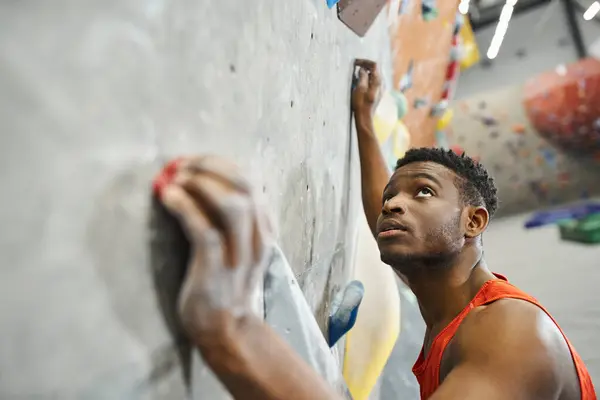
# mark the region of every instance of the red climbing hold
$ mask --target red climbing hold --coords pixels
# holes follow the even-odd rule
[[[164,188],[171,182],[175,175],[178,167],[182,159],[178,158],[167,163],[155,178],[153,182],[153,191],[156,196],[160,197]]]

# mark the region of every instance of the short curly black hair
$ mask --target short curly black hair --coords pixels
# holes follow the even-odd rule
[[[484,206],[487,210],[491,219],[498,207],[497,189],[493,179],[483,165],[477,162],[463,153],[460,156],[453,151],[440,148],[415,148],[407,151],[403,158],[398,159],[396,169],[400,168],[408,164],[416,162],[433,162],[444,166],[451,170],[458,175],[460,182],[458,182],[463,202],[467,205],[480,206]]]

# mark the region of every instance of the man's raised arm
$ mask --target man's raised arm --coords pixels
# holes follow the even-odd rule
[[[373,114],[379,100],[380,94],[381,80],[376,63],[368,60],[356,60],[355,66],[359,67],[357,84],[352,93],[352,106],[354,114],[358,140],[361,170],[362,200],[365,214],[372,233],[376,236],[376,224],[381,208],[382,193],[389,180],[390,175],[380,148],[373,126]]]

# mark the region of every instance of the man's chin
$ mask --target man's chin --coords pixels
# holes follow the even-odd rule
[[[452,263],[452,259],[457,255],[455,254],[430,253],[402,251],[396,250],[398,251],[381,251],[380,253],[382,262],[391,266],[394,270],[403,274],[408,274],[419,269],[428,269],[437,270],[440,268],[444,268]]]
[[[418,253],[405,251],[381,251],[380,253],[382,262],[393,267],[400,265],[412,264],[416,260],[421,258]]]

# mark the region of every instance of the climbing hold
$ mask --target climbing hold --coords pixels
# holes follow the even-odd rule
[[[490,137],[493,139],[495,139],[499,137],[499,132],[497,131],[494,131],[490,132]]]
[[[333,347],[341,337],[347,333],[355,324],[360,304],[364,296],[364,286],[359,280],[355,280],[348,283],[345,288],[336,295],[332,302],[328,328],[328,342],[330,347]]]
[[[487,105],[485,101],[480,101],[478,105],[479,109],[483,110],[484,109],[485,109]]]
[[[450,147],[450,151],[451,150],[456,154],[460,156],[461,155],[465,154],[465,153],[464,149],[460,146],[456,145],[454,145]]]
[[[459,12],[458,11],[455,15],[455,20],[454,25],[453,36],[458,36],[465,22],[465,19],[463,14]]]
[[[435,4],[435,0],[422,0],[422,5],[421,3],[422,11],[422,16],[425,21],[430,21],[438,17],[439,13],[437,8]]]
[[[465,52],[462,46],[458,45],[457,46],[453,46],[450,51],[450,61],[452,62],[457,61],[461,61],[464,56]]]
[[[513,142],[507,142],[506,145],[509,151],[515,158],[518,157],[518,150]]]
[[[328,8],[330,9],[334,7],[340,0],[326,0]]]
[[[445,113],[447,109],[449,104],[447,100],[443,100],[433,106],[431,110],[431,116],[434,117],[441,117]]]
[[[448,108],[437,122],[436,126],[436,130],[441,131],[445,130],[451,122],[453,118],[453,110],[450,108]]]
[[[494,126],[498,124],[496,119],[492,118],[494,117],[486,116],[482,116],[480,120],[486,126]]]
[[[405,116],[408,111],[409,105],[408,106],[408,101],[405,95],[401,91],[397,91],[393,90],[395,91],[391,91],[391,94],[394,99],[396,103],[397,109],[397,119],[401,119]]]
[[[427,106],[429,103],[428,99],[424,98],[417,97],[414,101],[413,107],[416,109],[419,109]]]
[[[398,120],[398,104],[393,92],[388,91],[384,91],[375,111],[373,122],[375,133],[378,139],[379,143],[383,144],[390,136]]]
[[[522,58],[526,56],[526,50],[524,48],[520,48],[516,50],[516,55],[518,58]]]
[[[402,121],[398,121],[395,128],[393,133],[394,137],[393,146],[393,153],[396,159],[403,157],[406,152],[410,147],[410,135],[408,130],[406,126]]]
[[[178,168],[182,160],[181,158],[177,158],[167,163],[155,178],[153,182],[153,191],[156,196],[160,198],[162,194],[162,190],[168,185],[169,185],[175,176]]]
[[[552,168],[556,168],[556,158],[555,154],[552,150],[548,149],[542,149],[541,152],[546,164]]]
[[[414,61],[410,60],[407,68],[407,72],[402,76],[398,86],[400,91],[403,92],[412,87],[413,83],[413,81]]]
[[[450,148],[448,138],[446,132],[442,131],[436,131],[435,134],[436,143],[436,147],[441,148],[448,150]]]
[[[512,130],[514,133],[521,134],[525,133],[526,130],[524,125],[522,124],[516,124],[512,126]]]

